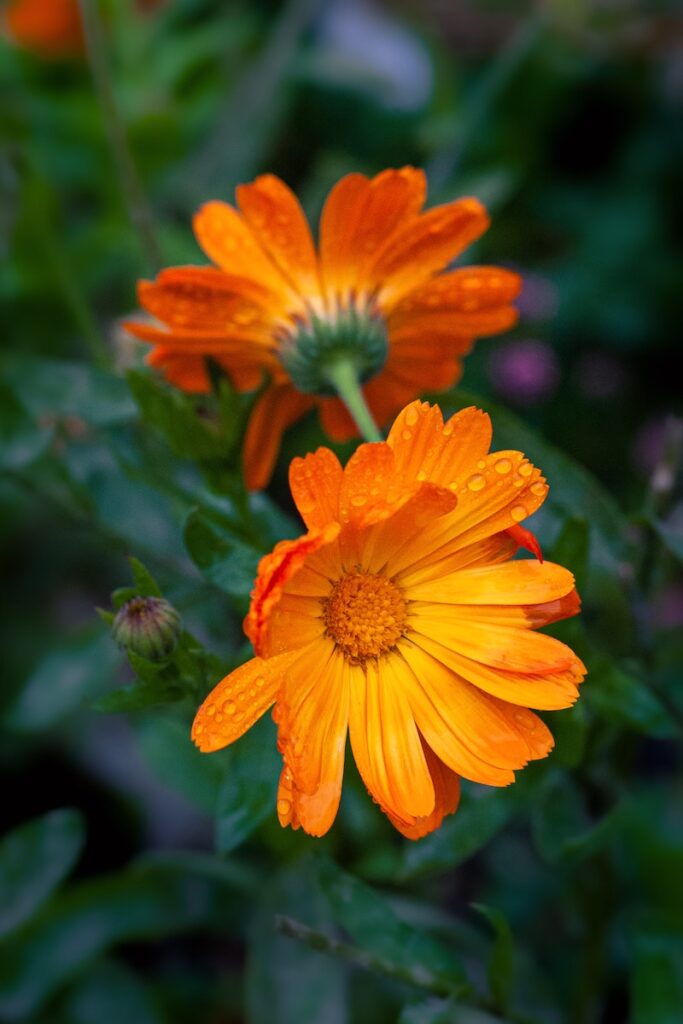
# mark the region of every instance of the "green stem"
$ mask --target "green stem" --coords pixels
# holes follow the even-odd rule
[[[325,369],[327,379],[345,405],[365,440],[371,442],[378,442],[383,440],[382,436],[372,417],[359,384],[356,372],[352,362],[340,359],[329,363]]]
[[[87,55],[101,107],[112,153],[118,169],[121,186],[131,221],[137,233],[150,272],[160,268],[163,263],[155,232],[152,214],[146,199],[129,146],[125,128],[116,100],[112,78],[106,53],[104,30],[98,7],[98,0],[79,0],[85,38]]]

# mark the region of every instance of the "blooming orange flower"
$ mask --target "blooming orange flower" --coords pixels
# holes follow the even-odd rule
[[[221,681],[198,710],[191,736],[202,751],[214,751],[236,740],[274,703],[283,768],[277,802],[279,821],[321,836],[333,823],[340,798],[347,732],[359,771],[372,797],[404,836],[420,838],[458,808],[460,776],[493,786],[506,786],[529,760],[545,757],[554,743],[546,725],[529,708],[552,710],[572,705],[586,669],[568,646],[534,630],[579,612],[579,600],[571,573],[558,565],[534,560],[511,560],[520,545],[536,547],[533,537],[520,523],[543,503],[548,488],[539,471],[517,451],[490,453],[490,417],[472,407],[455,415],[444,425],[439,408],[414,401],[399,414],[385,443],[361,444],[344,469],[326,447],[291,463],[290,490],[309,532],[297,540],[280,542],[261,562],[245,627],[257,656]]]
[[[62,55],[81,52],[83,48],[83,34],[78,0],[12,0],[3,12],[4,20],[10,35],[18,43],[27,48],[46,54]]]
[[[376,422],[383,425],[421,391],[451,388],[461,373],[461,359],[476,337],[503,331],[515,322],[517,313],[511,303],[521,287],[517,274],[487,265],[440,272],[488,227],[489,218],[479,201],[467,197],[421,213],[427,193],[424,172],[407,167],[380,173],[372,179],[353,173],[340,180],[330,193],[322,213],[318,252],[297,198],[279,178],[267,174],[237,189],[238,210],[223,202],[208,202],[193,219],[198,242],[217,267],[182,267],[163,270],[154,282],[140,283],[139,303],[166,327],[127,323],[129,331],[155,346],[148,359],[176,386],[193,393],[210,390],[205,357],[216,359],[240,391],[256,389],[266,371],[271,381],[256,403],[248,427],[243,455],[248,488],[264,487],[271,474],[284,429],[315,405],[327,435],[340,442],[358,435],[357,428],[326,375],[339,356],[350,360]]]

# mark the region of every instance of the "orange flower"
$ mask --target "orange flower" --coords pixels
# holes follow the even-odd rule
[[[198,211],[193,224],[200,245],[217,267],[164,269],[154,281],[139,284],[140,305],[168,326],[126,325],[138,338],[155,345],[148,362],[160,368],[172,383],[189,392],[209,391],[205,357],[216,359],[240,391],[257,388],[265,370],[271,381],[257,402],[248,426],[243,455],[248,488],[263,488],[270,478],[284,429],[315,405],[324,429],[336,441],[348,440],[359,433],[329,376],[331,363],[340,358],[350,361],[376,422],[384,424],[421,391],[451,388],[461,374],[461,359],[478,336],[500,332],[514,324],[517,314],[511,303],[520,290],[518,275],[496,267],[469,267],[440,272],[486,229],[490,220],[479,201],[468,197],[421,213],[426,194],[425,173],[410,167],[385,171],[370,180],[361,174],[346,175],[332,190],[323,209],[318,252],[297,198],[280,179],[269,174],[237,189],[238,211],[224,202],[209,202]]]
[[[12,0],[3,12],[4,20],[10,35],[20,45],[47,55],[64,55],[83,52],[84,41],[78,0]]]
[[[572,705],[586,669],[570,648],[535,629],[578,613],[579,600],[571,573],[558,565],[532,560],[511,560],[519,546],[536,543],[519,523],[543,504],[548,489],[541,475],[518,451],[488,453],[491,440],[490,417],[471,407],[455,415],[444,425],[439,408],[415,401],[399,414],[385,443],[361,445],[343,470],[334,454],[325,448],[291,463],[290,490],[309,532],[297,540],[282,542],[262,561],[244,628],[258,655],[220,682],[197,712],[191,736],[202,751],[214,751],[238,739],[273,703],[283,764],[277,806],[280,822],[322,836],[335,819],[340,798],[347,730],[358,769],[372,797],[403,835],[417,839],[439,826],[444,816],[457,810],[460,776],[494,786],[506,786],[529,760],[545,757],[554,743],[546,725],[529,708],[552,710]]]

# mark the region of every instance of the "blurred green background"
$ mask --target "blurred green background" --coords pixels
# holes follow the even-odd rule
[[[121,0],[102,5],[105,62],[152,222],[153,245],[136,231],[110,146],[107,119],[86,56],[49,57],[0,39],[1,460],[0,509],[5,589],[0,707],[3,839],[0,843],[0,1020],[64,1024],[198,1024],[493,1024],[680,1024],[683,1015],[683,787],[681,779],[683,606],[679,331],[681,294],[683,23],[669,2],[553,0],[544,3],[338,0],[169,0],[150,10]],[[239,482],[239,444],[247,402],[223,391],[202,403],[164,388],[142,366],[143,351],[117,325],[136,308],[135,281],[166,264],[204,262],[190,232],[192,210],[266,170],[295,188],[314,223],[328,189],[342,174],[408,164],[428,170],[431,204],[472,193],[489,205],[493,226],[466,261],[510,265],[524,276],[519,327],[502,337],[480,341],[466,363],[461,389],[438,399],[446,411],[475,401],[492,411],[498,446],[521,447],[548,475],[552,498],[534,523],[548,553],[574,570],[585,600],[583,617],[558,629],[590,666],[584,697],[574,709],[548,716],[558,749],[506,791],[466,785],[461,809],[438,833],[414,845],[393,833],[355,778],[346,786],[339,821],[322,842],[279,830],[273,810],[277,763],[269,720],[225,754],[202,759],[187,739],[193,708],[223,671],[249,656],[240,626],[258,556],[297,528],[286,488],[287,459],[325,441],[313,417],[291,431],[270,494],[246,497]],[[147,594],[157,587],[180,609],[188,631],[169,665],[126,664],[94,610],[119,586]],[[315,930],[291,938],[273,924],[278,914]],[[327,936],[346,943],[345,950],[314,951]]]

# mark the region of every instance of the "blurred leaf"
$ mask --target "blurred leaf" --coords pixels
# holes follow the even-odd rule
[[[474,855],[492,839],[504,827],[523,801],[519,781],[513,787],[502,789],[473,790],[467,787],[463,791],[460,805],[455,815],[445,819],[441,827],[417,843],[405,844],[402,860],[397,871],[398,880],[405,881],[424,875],[448,871]]]
[[[224,533],[220,534],[201,512],[193,510],[187,518],[184,533],[185,544],[192,559],[209,580],[232,596],[239,597],[247,597],[253,586],[261,553],[238,538],[228,538]]]
[[[12,352],[0,356],[0,370],[27,410],[35,417],[53,416],[74,417],[98,427],[109,426],[135,419],[136,410],[125,382],[122,378],[84,364],[27,356]]]
[[[584,518],[572,517],[566,521],[548,556],[550,560],[570,570],[575,576],[577,590],[580,594],[585,586],[588,573],[590,542],[590,536],[588,524]]]
[[[93,702],[93,710],[104,713],[118,713],[142,710],[155,706],[168,704],[183,699],[186,693],[179,687],[162,678],[151,681],[138,680],[134,684],[116,689]]]
[[[668,550],[672,554],[677,558],[679,562],[683,562],[683,521],[678,521],[672,524],[658,520],[652,520],[651,524]]]
[[[226,766],[225,756],[221,753],[208,755],[199,752],[190,739],[190,722],[182,722],[167,716],[156,715],[137,722],[137,732],[143,753],[151,766],[161,780],[184,795],[192,802],[209,813],[214,813]]]
[[[52,430],[39,426],[20,403],[10,389],[0,380],[0,468],[4,470],[17,470],[30,464],[47,449],[52,440]]]
[[[414,978],[416,984],[439,986],[457,993],[467,992],[470,988],[462,963],[452,950],[426,933],[401,921],[395,914],[389,903],[377,891],[340,869],[331,860],[321,860],[318,868],[321,886],[330,901],[334,921],[347,932],[359,948],[390,963],[407,978]]]
[[[188,865],[142,863],[121,873],[82,883],[57,898],[37,917],[20,931],[0,943],[0,1018],[7,1021],[21,1020],[34,1014],[52,993],[104,952],[119,943],[160,938],[199,928],[209,928],[213,931],[227,930],[242,906],[243,896],[227,879],[208,878],[205,873],[192,873]]]
[[[455,1004],[450,1001],[431,999],[425,1002],[408,1006],[403,1009],[399,1018],[398,1024],[507,1024],[502,1018],[475,1008]]]
[[[227,766],[224,780],[218,793],[215,824],[216,847],[219,853],[228,853],[241,844],[266,817],[275,814],[277,783],[281,766],[281,759],[277,751],[275,726],[269,716],[264,717],[227,751]]]
[[[110,960],[102,960],[90,966],[85,974],[78,980],[62,1003],[62,1014],[65,1024],[120,1024],[123,1020],[131,1024],[163,1024],[163,1018],[144,984],[127,966]]]
[[[182,392],[173,389],[148,372],[130,370],[127,375],[128,384],[146,422],[162,432],[174,454],[180,458],[225,461],[230,453],[225,440],[220,434],[216,425],[204,420],[197,410],[195,400]]]
[[[631,980],[632,1024],[680,1024],[683,1007],[683,939],[669,934],[654,935],[642,933],[637,936],[634,968]]]
[[[330,912],[317,881],[316,873],[308,857],[298,863],[284,868],[265,882],[249,931],[249,942],[245,980],[246,1024],[303,1024],[308,1021],[328,1024],[350,1024],[346,987],[346,967],[336,960],[277,933],[274,926],[275,914],[305,914],[308,925],[324,929],[331,926]]]
[[[667,713],[655,695],[634,675],[624,670],[606,658],[598,656],[590,659],[589,668],[590,685],[586,686],[585,695],[592,709],[607,720],[619,723],[637,731],[660,737],[675,735],[675,730],[670,721]]]
[[[495,940],[487,965],[487,972],[489,988],[497,1009],[504,1013],[508,1012],[514,978],[514,941],[510,927],[504,915],[498,910],[480,903],[473,903],[472,906],[484,916],[494,928]]]
[[[36,732],[51,728],[86,704],[110,685],[122,657],[108,631],[97,623],[68,640],[63,646],[55,648],[40,661],[5,714],[4,721],[9,728],[21,732]]]
[[[532,808],[532,833],[535,844],[542,857],[550,863],[555,863],[565,859],[585,856],[599,848],[609,837],[616,822],[619,810],[617,806],[596,823],[589,817],[582,792],[570,776],[553,772],[547,776],[537,790]]]
[[[68,876],[78,859],[85,841],[85,831],[82,816],[76,811],[67,809],[54,811],[19,827],[0,840],[0,936],[4,936],[33,916],[58,885]]]
[[[162,595],[159,587],[149,571],[140,560],[130,555],[129,560],[132,570],[135,592],[141,596],[150,596],[161,597]]]
[[[579,701],[570,708],[564,709],[552,716],[552,730],[555,741],[555,747],[553,751],[553,759],[560,764],[572,768],[577,767],[583,761],[589,734],[589,718],[586,712],[586,706],[583,701]]]

